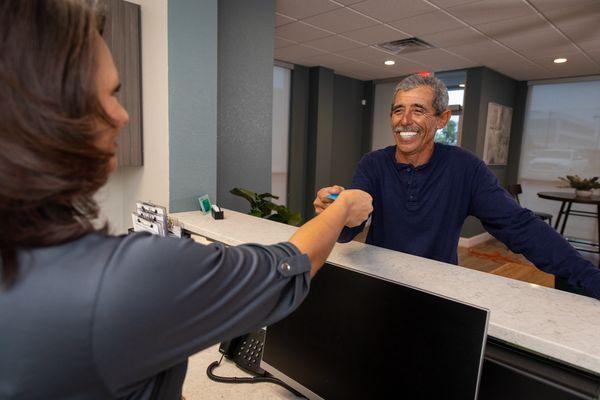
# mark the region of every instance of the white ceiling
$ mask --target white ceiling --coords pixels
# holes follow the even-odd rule
[[[600,0],[276,0],[275,59],[301,65],[329,67],[340,74],[364,80],[389,78],[421,71],[444,71],[479,66],[486,66],[518,80],[530,80],[600,74]],[[373,46],[378,43],[406,38],[414,36],[432,44],[436,48],[394,56]],[[555,65],[553,59],[564,56],[569,62]],[[393,67],[384,66],[383,62],[390,59],[397,61]]]

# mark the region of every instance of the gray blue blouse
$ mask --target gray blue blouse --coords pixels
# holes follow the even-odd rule
[[[114,237],[98,234],[91,234],[67,244],[21,251],[19,255],[19,279],[13,287],[0,293],[0,399],[106,399],[121,398],[144,399],[179,399],[189,356],[211,345],[270,324],[292,312],[308,294],[310,262],[292,243],[282,243],[270,246],[248,245],[229,247],[219,244],[204,246],[187,239],[161,238],[147,234]]]

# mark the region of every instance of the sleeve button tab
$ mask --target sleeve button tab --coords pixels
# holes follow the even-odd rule
[[[290,272],[291,270],[291,266],[286,262],[285,262],[281,264],[281,270],[285,272]]]

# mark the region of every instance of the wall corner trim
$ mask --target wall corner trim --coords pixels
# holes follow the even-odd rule
[[[469,238],[461,237],[460,237],[458,245],[459,247],[470,248],[482,243],[484,243],[493,238],[488,232],[484,232],[482,233]]]

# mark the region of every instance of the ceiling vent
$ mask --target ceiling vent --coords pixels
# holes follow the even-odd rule
[[[403,39],[377,44],[376,47],[377,47],[395,54],[401,54],[429,49],[434,47],[434,46],[420,39],[414,37],[412,38]]]

